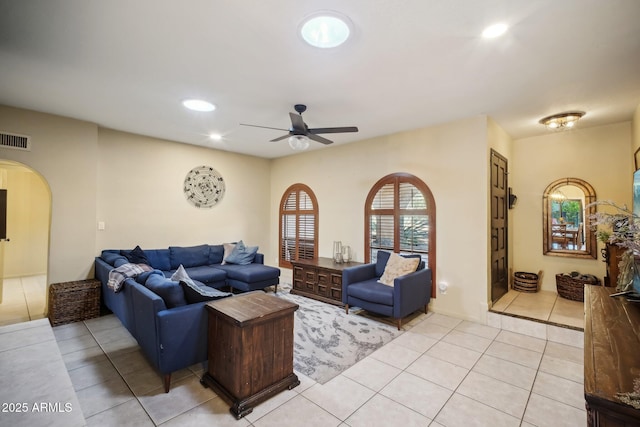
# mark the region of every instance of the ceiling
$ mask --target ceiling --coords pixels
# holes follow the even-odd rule
[[[580,128],[629,121],[640,102],[640,0],[306,0],[186,0],[179,2],[167,0],[0,0],[0,104],[90,121],[101,126],[154,137],[269,158],[293,154],[286,141],[268,142],[286,132],[239,126],[243,123],[288,129],[294,104],[303,103],[309,107],[303,116],[308,127],[359,126],[359,133],[325,135],[336,142],[330,147],[313,142],[309,150],[328,149],[341,144],[480,115],[488,115],[515,139],[547,133],[538,120],[547,115],[574,109],[586,111]],[[343,46],[330,50],[309,47],[296,33],[303,17],[327,8],[347,15],[353,23],[353,37]],[[189,97],[212,101],[218,108],[210,113],[187,111],[180,103]],[[509,30],[503,37],[488,40],[479,36],[485,27],[499,21],[509,24]],[[207,137],[212,131],[224,135],[220,142]]]

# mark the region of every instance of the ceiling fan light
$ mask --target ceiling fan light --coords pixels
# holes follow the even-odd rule
[[[304,135],[293,135],[288,138],[288,143],[291,148],[295,151],[302,151],[306,150],[309,146],[309,138]]]

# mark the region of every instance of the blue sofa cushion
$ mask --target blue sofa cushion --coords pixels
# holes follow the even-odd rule
[[[225,259],[225,263],[228,264],[247,265],[252,263],[254,259],[255,255],[258,250],[258,246],[248,247],[240,240],[236,245],[231,254]]]
[[[119,252],[103,251],[101,255],[101,258],[107,263],[113,266],[115,266],[116,261],[119,260],[124,261],[126,264],[128,261],[122,254],[121,256]]]
[[[152,270],[144,272],[135,277],[136,282],[137,282],[143,285],[145,284],[150,275],[155,274],[159,274],[164,276],[164,273],[160,270],[156,269],[152,269]]]
[[[209,245],[206,244],[198,246],[186,247],[169,246],[171,266],[173,268],[178,268],[179,265],[183,265],[185,268],[190,267],[207,265],[209,261]]]
[[[164,300],[165,304],[168,309],[186,305],[186,301],[183,290],[179,283],[166,278],[163,274],[151,274],[147,279],[144,286],[159,296]]]
[[[379,250],[376,255],[376,262],[375,273],[377,277],[381,277],[383,274],[387,263],[390,256],[390,252],[382,251]]]
[[[384,305],[393,306],[393,288],[378,282],[376,278],[349,285],[349,295],[362,300]]]
[[[135,264],[145,264],[150,265],[145,253],[138,244],[133,250],[129,251],[125,250],[121,250],[120,254],[126,257],[129,262]]]
[[[224,282],[227,276],[227,275],[224,271],[217,269],[218,265],[213,266],[200,266],[196,267],[184,268],[189,277],[194,280],[197,280],[206,284],[209,283]],[[171,270],[169,271],[165,271],[165,275],[170,278],[178,270]]]
[[[280,277],[280,270],[279,268],[252,263],[247,265],[233,265],[235,264],[216,265],[214,269],[224,270],[228,278],[250,283],[273,279]]]
[[[204,301],[209,301],[230,296],[233,294],[229,292],[224,292],[206,285],[196,280],[181,280],[180,285],[183,290],[185,298],[188,304],[198,303]]]
[[[208,264],[221,264],[223,260],[224,250],[224,246],[222,245],[210,245],[209,248],[210,249],[209,256]]]
[[[145,253],[150,264],[153,268],[164,271],[171,270],[172,268],[170,258],[170,253],[169,249],[153,249],[151,250],[146,250]]]

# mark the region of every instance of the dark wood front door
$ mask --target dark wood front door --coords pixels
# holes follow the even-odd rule
[[[507,213],[508,207],[508,184],[507,180],[508,172],[508,160],[495,151],[491,149],[491,189],[490,193],[491,203],[491,298],[494,303],[503,295],[508,292],[508,217]]]

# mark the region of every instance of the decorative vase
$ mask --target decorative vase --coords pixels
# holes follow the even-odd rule
[[[350,246],[346,245],[342,247],[342,259],[345,263],[350,261],[352,257],[351,253],[351,249]]]
[[[343,261],[342,249],[342,245],[341,241],[334,241],[333,246],[333,254],[334,262],[338,263],[342,263]]]

